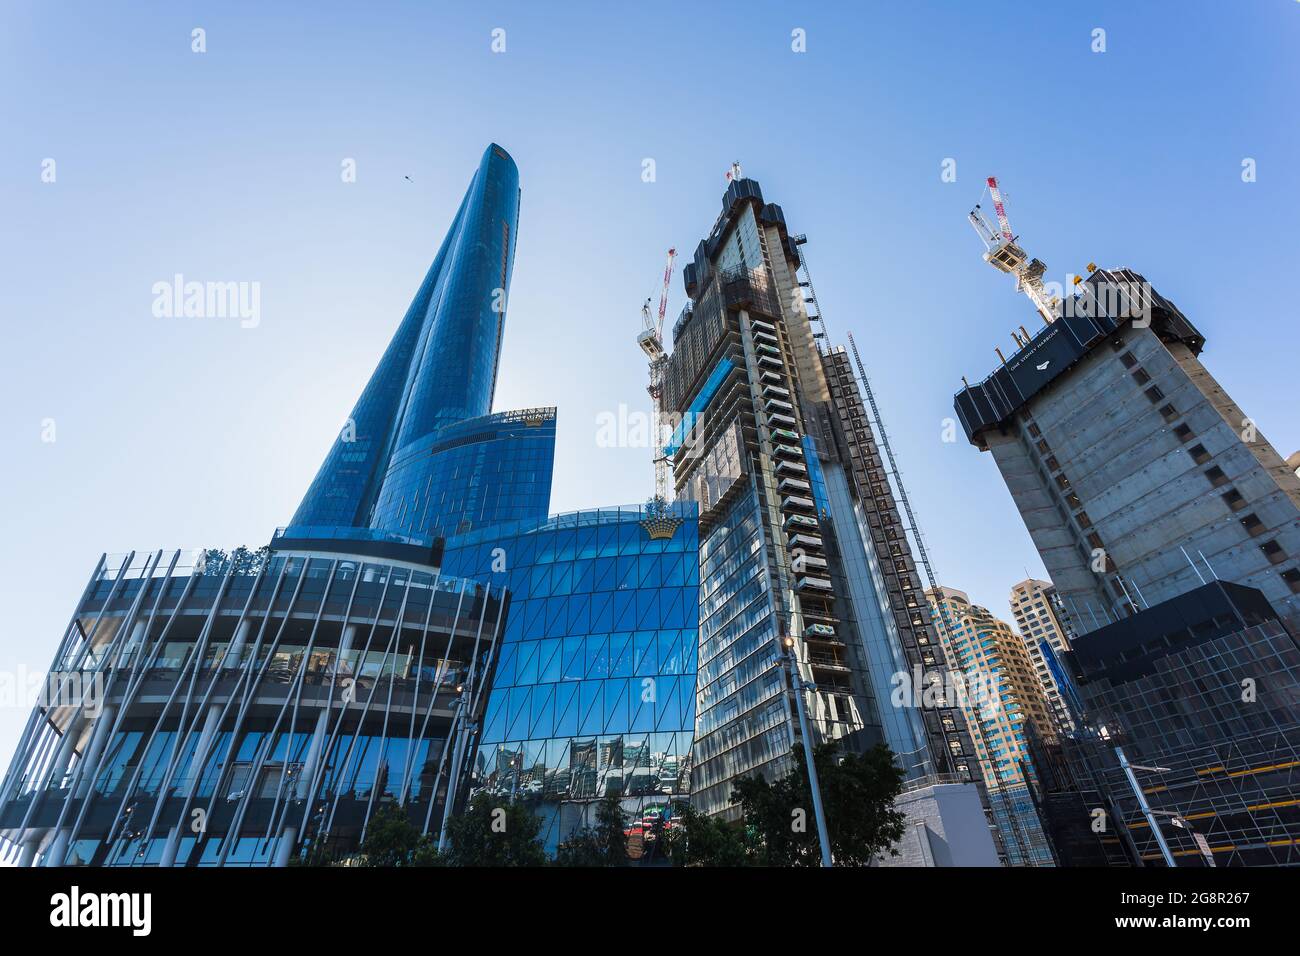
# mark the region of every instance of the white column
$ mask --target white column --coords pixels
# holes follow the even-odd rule
[[[357,629],[356,625],[349,624],[345,626],[340,639],[340,644],[333,662],[333,667],[336,674],[341,673],[340,669],[343,663],[345,657],[351,650],[355,637]]]
[[[129,666],[134,660],[144,643],[145,634],[148,626],[145,620],[137,620],[133,626],[132,632],[121,653],[119,663],[124,666]]]
[[[297,827],[291,826],[285,828],[277,844],[275,857],[273,865],[277,867],[287,867],[297,841]]]
[[[64,859],[67,849],[71,828],[65,826],[58,830],[48,850],[43,857],[41,865],[45,867],[54,867],[64,865]]]
[[[320,760],[326,734],[328,713],[327,709],[322,707],[318,716],[316,725],[305,762],[295,788],[295,796],[300,799],[312,796],[310,789]]]
[[[78,714],[73,716],[61,739],[58,751],[52,763],[50,780],[57,785],[61,783],[71,764],[74,753],[75,744],[84,726],[83,718]]]
[[[235,668],[240,664],[244,648],[251,629],[251,622],[246,619],[240,622],[224,657],[222,666],[226,668]]]
[[[115,719],[117,706],[105,704],[98,717],[94,719],[91,741],[82,759],[85,768],[81,773],[75,795],[79,799],[88,793],[98,771],[100,759]]]
[[[32,867],[46,831],[42,829],[29,830],[23,840],[20,855],[17,863],[17,867]]]
[[[180,826],[178,825],[171,828],[168,835],[159,864],[160,867],[174,867],[179,845],[180,833]]]
[[[191,764],[192,772],[191,781],[187,788],[187,797],[193,797],[199,785],[221,717],[222,707],[218,704],[212,704],[208,709]]]

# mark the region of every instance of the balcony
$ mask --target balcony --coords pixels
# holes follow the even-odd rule
[[[799,591],[828,592],[832,591],[832,584],[829,579],[815,576],[804,576],[796,579],[795,585],[795,589]]]
[[[781,507],[783,512],[800,511],[805,511],[810,512],[815,511],[815,504],[813,500],[802,496],[790,496],[782,499]]]
[[[819,528],[818,521],[814,518],[809,516],[797,514],[792,514],[787,516],[784,522],[784,526],[788,530],[793,527],[807,528],[814,530]]]
[[[807,656],[807,661],[812,667],[844,673],[849,671],[849,667],[842,661],[834,655],[814,653],[809,652]]]

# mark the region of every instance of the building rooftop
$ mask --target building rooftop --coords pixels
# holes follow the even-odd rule
[[[1202,336],[1173,303],[1158,294],[1142,276],[1128,269],[1095,271],[1080,284],[1080,293],[1063,301],[1059,319],[1044,326],[979,384],[964,387],[954,398],[955,409],[971,443],[982,448],[981,433],[1002,423],[1074,365],[1124,323],[1136,318],[1149,319],[1151,329],[1164,339],[1182,341],[1198,355],[1205,342]]]

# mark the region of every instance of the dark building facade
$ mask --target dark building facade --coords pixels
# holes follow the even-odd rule
[[[1076,774],[1107,795],[1137,855],[1148,865],[1161,865],[1162,852],[1119,763],[1116,748],[1121,746],[1130,763],[1160,770],[1139,773],[1139,781],[1178,866],[1207,865],[1206,851],[1217,866],[1300,865],[1300,645],[1260,591],[1225,582],[1213,582],[1080,638],[1067,658],[1091,726],[1067,743],[1066,755],[1081,767]]]
[[[481,712],[505,606],[502,590],[445,575],[418,562],[360,558],[348,553],[277,551],[233,559],[218,552],[160,552],[100,560],[51,666],[51,694],[33,714],[0,793],[0,834],[16,849],[18,863],[52,865],[285,865],[303,845],[356,846],[377,806],[399,801],[427,828],[439,832],[458,753],[453,732],[462,715]]]

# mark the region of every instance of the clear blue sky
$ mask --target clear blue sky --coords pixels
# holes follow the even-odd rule
[[[486,143],[497,140],[517,159],[525,196],[496,407],[557,404],[561,414],[553,509],[644,500],[652,485],[647,451],[596,449],[596,416],[623,403],[644,409],[644,366],[634,342],[640,302],[655,290],[667,246],[691,250],[714,222],[729,162],[737,158],[810,242],[806,248],[832,337],[857,337],[942,579],[1005,617],[1009,585],[1043,569],[989,456],[939,438],[961,375],[983,377],[1016,324],[1034,325],[1029,303],[985,263],[965,216],[990,172],[1004,180],[1013,226],[1058,282],[1090,261],[1141,270],[1209,339],[1203,359],[1285,456],[1300,447],[1294,392],[1298,353],[1293,297],[1300,166],[1300,2],[1279,0],[1221,3],[676,4],[430,3],[10,3],[0,12],[0,316],[0,416],[5,545],[0,554],[0,670],[43,670],[100,551],[258,544],[289,517],[424,274]],[[173,277],[261,283],[261,323],[154,318],[152,285]],[[0,705],[0,760],[7,761],[27,709]],[[192,28],[206,29],[207,53],[191,53]],[[341,183],[340,162],[357,160],[357,183]],[[943,159],[957,160],[957,183],[940,182]],[[792,29],[806,29],[807,53],[790,51]],[[1258,182],[1241,182],[1244,157],[1257,160]],[[492,54],[490,32],[506,29],[506,53]],[[657,182],[641,182],[643,158],[656,159]],[[1106,29],[1106,53],[1091,52],[1093,28]],[[43,159],[56,160],[57,182],[41,183]],[[42,442],[42,420],[55,420],[56,442]],[[670,314],[684,301],[675,279]]]

